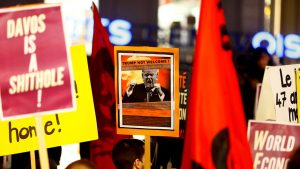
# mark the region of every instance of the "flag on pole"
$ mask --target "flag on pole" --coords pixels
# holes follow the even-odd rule
[[[95,4],[93,3],[94,28],[93,38],[92,53],[90,63],[90,71],[91,83],[93,95],[96,114],[99,135],[99,139],[91,142],[90,147],[90,157],[92,161],[94,161],[99,169],[108,169],[115,168],[111,156],[113,146],[121,139],[130,136],[118,135],[116,133],[115,101],[114,64],[114,60],[113,47],[109,40],[109,37],[105,28],[102,26],[100,18],[99,13]]]
[[[230,49],[230,43],[228,33],[226,30],[224,15],[220,0],[202,0],[201,5],[200,19],[198,33],[196,41],[195,52],[192,71],[191,85],[188,108],[187,127],[182,164],[183,169],[241,169],[253,169],[250,147],[247,138],[245,120],[238,82],[237,75],[232,60],[232,53]]]

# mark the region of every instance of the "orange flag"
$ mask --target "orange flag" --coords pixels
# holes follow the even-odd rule
[[[95,108],[98,128],[99,134],[99,139],[91,142],[90,147],[90,156],[91,160],[95,162],[98,168],[99,169],[110,169],[115,168],[111,158],[111,154],[113,146],[121,139],[129,136],[116,135],[115,99],[114,68],[114,62],[113,47],[109,40],[109,37],[107,33],[105,28],[102,26],[99,14],[97,8],[93,2],[94,27],[93,42],[92,49],[92,53],[90,63],[90,75]]]
[[[232,54],[230,48],[229,36],[226,30],[224,16],[220,0],[202,0],[199,28],[196,43],[194,60],[193,65],[188,109],[187,126],[182,163],[182,169],[241,169],[253,169],[250,147],[247,139],[245,119],[243,109],[237,77],[232,60]]]

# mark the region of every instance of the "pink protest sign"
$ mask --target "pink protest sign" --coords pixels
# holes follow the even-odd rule
[[[1,98],[0,96],[1,115],[4,119],[37,114],[64,112],[73,110],[75,106],[75,101],[73,96],[74,86],[73,77],[70,59],[67,48],[64,35],[61,11],[60,5],[36,5],[14,8],[1,9],[0,13],[0,88]]]
[[[293,153],[300,145],[300,124],[289,123],[267,122],[250,121],[248,128],[248,135],[250,146],[252,150],[253,164],[253,168],[280,168],[284,169],[288,163],[289,159]]]

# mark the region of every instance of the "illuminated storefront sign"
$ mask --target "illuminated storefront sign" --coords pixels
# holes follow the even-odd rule
[[[93,35],[93,19],[90,15],[90,17],[76,17],[70,16],[65,18],[67,23],[66,26],[67,37],[71,40],[72,43],[76,44],[82,42],[86,44],[88,50],[88,54],[92,53],[90,52],[91,48]],[[120,46],[129,44],[132,40],[132,34],[131,30],[132,26],[131,23],[126,20],[122,19],[118,19],[110,20],[107,18],[101,18],[101,21],[104,27],[106,27],[109,34],[109,36],[110,42],[114,45],[120,45]]]
[[[101,18],[101,21],[104,27],[106,27],[110,35],[110,38],[109,36],[111,43],[112,43],[116,45],[126,45],[130,43],[132,39],[132,34],[130,30],[131,28],[131,23],[126,20],[122,19],[120,19],[110,20],[106,18]]]
[[[289,34],[285,36],[279,34],[275,36],[268,32],[258,32],[253,36],[252,41],[252,46],[255,48],[262,46],[266,47],[269,53],[273,55],[274,54],[281,58],[285,56],[286,57],[293,59],[299,59],[300,57],[300,36],[296,34]]]

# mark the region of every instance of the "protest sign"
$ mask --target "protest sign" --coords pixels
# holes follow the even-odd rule
[[[262,87],[255,119],[260,120],[272,120],[286,122],[291,122],[298,123],[297,108],[297,101],[295,71],[300,68],[300,65],[285,65],[283,66],[268,66],[266,67],[262,85]]]
[[[88,141],[97,139],[98,135],[93,100],[90,83],[87,61],[84,45],[80,45],[71,47],[72,60],[73,64],[75,81],[76,86],[75,91],[76,95],[77,107],[76,111],[69,113],[62,113],[51,115],[43,115],[43,127],[46,143],[46,147],[53,147],[62,145]],[[38,142],[36,134],[36,129],[35,120],[32,116],[31,118],[25,118],[13,120],[0,121],[0,131],[1,135],[0,140],[0,156],[5,155],[29,151],[38,149]]]
[[[125,46],[115,47],[115,65],[117,65],[115,69],[116,93],[117,102],[116,107],[117,127],[117,134],[139,134],[151,136],[178,136],[179,120],[179,93],[178,80],[179,74],[178,49],[174,48],[133,47]]]
[[[180,117],[179,115],[180,124],[179,128],[180,132],[180,137],[183,138],[184,138],[184,136],[186,128],[187,107],[188,103],[188,98],[190,87],[191,69],[191,65],[185,64],[180,64],[179,67],[180,70],[179,75],[179,86],[180,98],[179,109]]]
[[[20,117],[29,116],[35,114],[56,113],[61,112],[74,111],[75,107],[74,87],[71,63],[65,40],[60,5],[43,5],[36,5],[1,9],[0,12],[0,43],[1,50],[0,51],[0,84],[1,88],[0,109],[0,114],[3,119],[10,119]]]
[[[253,163],[255,169],[262,168],[260,169],[267,168],[279,168],[283,169],[287,166],[289,159],[297,147],[298,148],[300,145],[300,135],[299,131],[300,129],[300,125],[292,123],[265,122],[259,121],[250,120],[248,128],[248,137],[250,145],[252,151]]]

